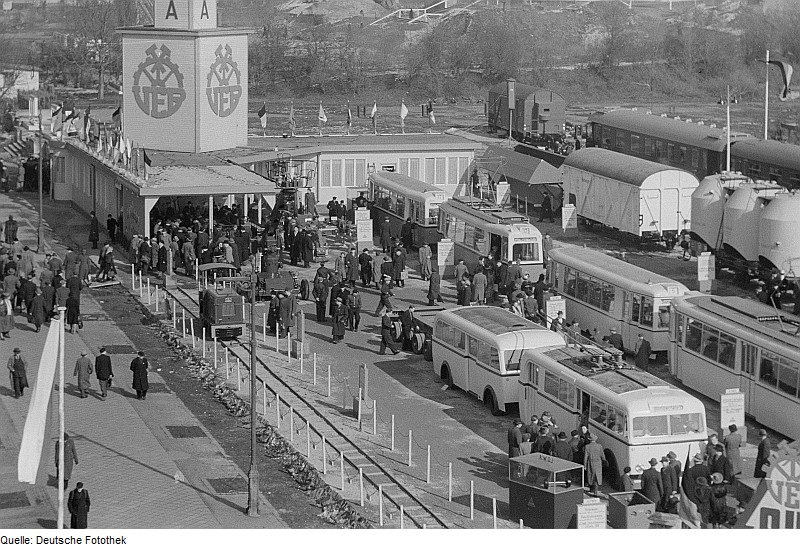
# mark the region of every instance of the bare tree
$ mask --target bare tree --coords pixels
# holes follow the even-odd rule
[[[602,65],[610,67],[614,67],[618,65],[629,37],[632,26],[631,11],[621,3],[614,2],[610,3],[596,3],[592,6],[597,16],[597,23],[604,32],[603,45],[603,54]]]

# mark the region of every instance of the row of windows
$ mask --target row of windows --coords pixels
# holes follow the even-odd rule
[[[481,340],[466,334],[461,330],[450,325],[441,320],[436,321],[434,337],[446,344],[466,352],[473,359],[495,370],[500,371],[500,365],[499,356],[497,348]],[[519,363],[517,360],[515,368],[513,364],[507,364],[507,370],[519,370]]]
[[[688,413],[684,414],[675,414],[637,417],[633,418],[632,435],[635,438],[640,438],[654,436],[684,435],[701,432],[704,428],[704,423],[702,414],[698,413]]]
[[[589,276],[567,267],[564,270],[565,276],[565,293],[579,300],[601,309],[607,312],[614,313],[614,308],[615,294],[616,288],[612,285]]]
[[[338,159],[336,160],[324,160],[320,162],[320,170],[319,177],[320,187],[362,187],[366,185],[367,180],[366,159]]]
[[[411,199],[409,199],[410,211],[409,216],[413,222],[423,225],[428,225],[437,226],[439,218],[439,205],[431,202],[426,212],[425,202]]]
[[[401,157],[399,160],[399,173],[435,185],[457,185],[462,177],[466,172],[469,166],[469,157],[450,157],[428,158],[423,159],[417,158]],[[424,163],[424,173],[420,173]]]
[[[771,352],[748,343],[742,342],[741,357],[741,368],[744,373],[755,376],[757,374],[760,382],[771,386],[792,397],[800,397],[800,364]],[[736,364],[736,338],[711,326],[687,317],[684,342],[683,315],[678,315],[676,319],[675,336],[678,344],[734,371]],[[760,362],[757,358],[760,351]],[[756,364],[759,365],[756,373]]]
[[[490,250],[490,235],[485,232],[482,228],[469,224],[446,213],[442,212],[440,219],[440,231],[448,238],[484,256],[488,255]],[[502,237],[503,244],[506,250],[508,246],[508,238]]]
[[[800,187],[800,174],[796,173],[788,173],[788,182],[784,181],[784,170],[778,167],[768,165],[764,166],[757,162],[740,158],[733,158],[732,161],[734,171],[739,171],[755,179],[766,179],[782,183],[786,183],[792,188],[796,188]]]
[[[384,210],[393,213],[402,218],[406,218],[406,200],[404,196],[392,190],[382,188],[378,186],[373,186],[373,198],[375,205]]]
[[[697,171],[705,172],[707,168],[707,151],[693,147],[645,136],[638,135],[627,130],[615,129],[597,124],[597,129],[600,134],[600,143],[603,148],[612,149],[625,153],[631,153],[635,156],[652,158],[658,161],[666,161],[692,168]]]

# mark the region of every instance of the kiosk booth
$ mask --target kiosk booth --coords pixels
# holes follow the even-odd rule
[[[583,481],[584,477],[583,466],[570,461],[540,453],[536,453],[509,459],[509,493],[510,519],[517,521],[523,519],[525,525],[531,528],[552,529],[576,528],[577,504],[581,504],[584,498]]]

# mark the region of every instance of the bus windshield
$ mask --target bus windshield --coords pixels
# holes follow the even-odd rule
[[[701,432],[704,428],[702,415],[699,413],[688,413],[686,414],[654,415],[633,418],[633,429],[632,436],[635,438],[688,434]]]
[[[513,259],[519,259],[523,262],[538,262],[540,259],[539,246],[538,242],[535,241],[531,242],[516,242],[513,246]]]
[[[522,352],[526,349],[520,348],[521,349],[505,350],[503,357],[506,371],[520,371],[520,363]]]

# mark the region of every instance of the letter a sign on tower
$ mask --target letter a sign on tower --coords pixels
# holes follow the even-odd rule
[[[216,0],[154,0],[155,26],[159,28],[168,28],[188,30],[216,28],[217,24],[217,15]]]

